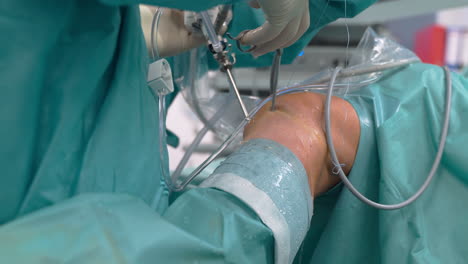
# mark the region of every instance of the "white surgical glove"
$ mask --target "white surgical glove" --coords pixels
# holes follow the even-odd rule
[[[252,51],[252,55],[256,56],[260,56],[280,48],[285,48],[296,42],[306,31],[310,25],[309,4],[309,0],[254,0],[249,3],[252,8],[262,8],[266,20],[264,24],[258,28],[252,30],[244,31],[237,37],[243,45],[252,45],[256,47]]]

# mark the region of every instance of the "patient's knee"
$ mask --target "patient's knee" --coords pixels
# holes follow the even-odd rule
[[[244,133],[244,140],[256,138],[264,138],[276,141],[291,150],[302,163],[308,174],[310,186],[314,194],[318,194],[326,190],[338,182],[338,177],[330,174],[334,167],[329,158],[324,127],[324,115],[325,95],[314,93],[299,93],[277,97],[276,111],[270,111],[270,104],[265,105],[245,128]],[[356,154],[359,141],[360,129],[359,119],[352,105],[346,101],[334,96],[331,106],[331,125],[332,135],[339,160],[344,165],[343,170],[347,173],[351,170]]]

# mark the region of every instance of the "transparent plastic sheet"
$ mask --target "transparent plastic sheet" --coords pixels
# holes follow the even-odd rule
[[[224,113],[220,119],[215,122],[214,126],[214,131],[216,132],[217,136],[224,140],[227,138],[242,121],[245,117],[242,115],[240,107],[235,97],[228,101],[229,93],[218,93],[213,96],[209,101],[200,100],[200,103],[211,107],[206,107],[203,111],[207,117],[211,117],[220,111],[224,111]],[[256,97],[252,96],[241,96],[247,109],[250,112],[259,103],[260,99]]]
[[[203,47],[179,56],[175,59],[173,71],[176,83],[185,99],[207,128],[215,132],[218,137],[225,140],[218,150],[214,153],[184,180],[178,189],[182,189],[227,147],[239,145],[241,141],[243,128],[247,123],[237,102],[227,93],[217,92],[209,86],[209,76],[213,73],[208,72],[208,58]],[[388,72],[396,68],[415,62],[419,62],[419,58],[412,52],[387,37],[378,36],[370,27],[364,34],[358,46],[349,61],[348,67],[342,70],[336,79],[334,93],[339,96],[376,82]],[[333,69],[326,69],[301,82],[278,90],[277,95],[306,91],[321,92],[326,91],[333,72]],[[242,96],[251,117],[271,98],[264,100],[250,96]]]
[[[210,78],[214,73],[208,70],[208,58],[205,46],[180,55],[174,58],[173,74],[176,85],[186,101],[202,122],[222,140],[226,139],[242,121],[244,118],[237,100],[232,100],[230,93],[226,92],[220,92],[210,87]],[[253,96],[241,96],[246,107],[249,112],[259,103],[260,98]],[[221,111],[225,112],[220,118],[213,118]],[[240,78],[235,75],[235,64],[234,67],[234,77]],[[228,87],[227,79],[226,81],[226,87]],[[238,136],[239,143],[241,138]]]
[[[368,28],[363,35],[356,49],[352,54],[349,60],[348,65],[343,71],[337,79],[337,83],[349,84],[349,86],[337,88],[334,94],[343,94],[347,92],[356,90],[363,86],[366,86],[379,80],[386,72],[380,70],[381,66],[392,64],[419,61],[419,58],[411,51],[391,39],[387,37],[377,35],[374,30]],[[329,81],[334,70],[330,68],[318,73],[303,81],[293,86],[323,83]]]
[[[204,125],[192,143],[188,148],[171,177],[173,181],[169,185],[174,192],[179,190],[178,184],[179,180],[184,180],[179,177],[186,175],[185,166],[198,145],[210,129],[223,141],[227,139],[242,121],[245,117],[241,113],[240,107],[232,92],[218,92],[211,88],[209,84],[210,77],[214,73],[209,71],[206,47],[202,47],[182,54],[174,58],[173,63],[173,75],[175,84],[186,101]],[[241,96],[246,107],[249,112],[258,104],[260,98],[249,96]],[[241,134],[236,134],[236,142],[240,143],[242,136]]]
[[[220,93],[211,88],[209,84],[209,77],[211,73],[208,69],[208,58],[205,46],[176,57],[174,61],[174,72],[176,83],[185,99],[203,123],[209,127],[221,139],[226,139],[241,122],[243,118],[242,112],[234,100],[227,100],[228,93]],[[386,73],[379,68],[391,64],[403,64],[420,60],[414,53],[387,37],[380,37],[369,27],[365,32],[355,51],[351,55],[348,66],[344,69],[338,77],[335,92],[338,95],[353,91],[377,81]],[[279,90],[295,87],[327,83],[333,72],[331,68],[315,74],[303,81],[287,87],[279,88]],[[249,112],[259,103],[260,99],[252,96],[242,96]],[[211,123],[209,121],[216,113],[226,107],[230,108],[218,120]],[[327,90],[327,86],[309,88],[313,91]],[[241,76],[234,76],[240,79]]]

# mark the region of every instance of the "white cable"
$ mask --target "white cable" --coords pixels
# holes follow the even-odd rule
[[[205,125],[198,133],[192,142],[187,149],[171,177],[174,184],[173,186],[177,185],[177,181],[181,175],[182,172],[191,156],[197,147],[198,147],[205,136],[210,129],[211,128],[214,130],[215,123],[220,119],[225,112],[230,101],[234,100],[234,95],[231,91],[223,103],[220,109],[216,113],[207,123],[211,125]]]
[[[152,59],[155,60],[159,58],[159,54],[155,45],[154,44],[154,38],[155,28],[157,28],[159,23],[159,20],[164,11],[162,8],[158,8],[153,17],[151,27],[150,36],[151,40],[150,38],[151,47]]]
[[[331,100],[335,81],[338,74],[341,69],[338,66],[333,72],[329,85],[329,89],[327,94],[325,108],[325,125],[327,142],[333,164],[336,166],[340,178],[348,189],[360,200],[365,203],[378,209],[389,210],[399,209],[410,204],[420,197],[422,193],[426,190],[433,178],[439,166],[445,145],[449,127],[451,103],[452,85],[450,73],[448,69],[444,67],[446,91],[445,110],[445,115],[437,153],[431,169],[424,183],[416,193],[408,199],[400,203],[396,204],[386,205],[375,202],[362,195],[351,183],[346,176],[341,167],[335,149],[332,138],[331,131],[330,108]]]

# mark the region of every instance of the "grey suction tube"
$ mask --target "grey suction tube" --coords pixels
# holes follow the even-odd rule
[[[333,164],[335,165],[338,171],[338,175],[344,184],[352,193],[355,196],[364,203],[376,208],[384,210],[393,210],[402,208],[412,203],[421,196],[423,192],[427,189],[435,174],[439,166],[445,145],[449,127],[452,91],[452,84],[450,72],[447,68],[444,68],[445,76],[446,95],[445,104],[445,115],[437,153],[431,169],[424,183],[415,194],[408,199],[400,203],[387,205],[375,202],[367,198],[356,189],[349,180],[343,171],[338,160],[333,141],[331,133],[330,106],[335,81],[337,76],[341,69],[337,67],[333,72],[329,85],[329,89],[327,94],[325,108],[325,125],[327,142]]]

